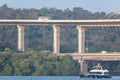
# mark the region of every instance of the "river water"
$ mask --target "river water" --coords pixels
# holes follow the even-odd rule
[[[120,76],[109,78],[111,79],[100,79],[86,78],[81,78],[78,76],[0,76],[0,80],[120,80]]]

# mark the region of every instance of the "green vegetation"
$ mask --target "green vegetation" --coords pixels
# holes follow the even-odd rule
[[[78,75],[79,71],[79,66],[77,62],[73,60],[70,56],[60,57],[54,55],[50,53],[53,52],[53,31],[52,27],[48,26],[42,27],[44,26],[34,26],[26,27],[25,30],[25,50],[27,50],[23,53],[17,52],[17,34],[18,36],[17,27],[15,26],[11,26],[7,27],[3,26],[0,25],[0,75]],[[92,13],[79,7],[76,7],[71,10],[69,9],[62,10],[54,8],[47,8],[45,7],[41,9],[16,9],[10,8],[6,5],[2,5],[4,6],[0,6],[0,19],[38,19],[39,16],[48,16],[53,18],[51,19],[62,19],[66,20],[68,19],[72,20],[73,19],[77,20],[94,19],[120,19],[120,15],[112,12],[107,14],[104,12],[98,12]],[[99,27],[95,28],[86,28],[85,36],[86,40],[85,46],[88,48],[88,52],[99,52],[103,51],[114,52],[120,52],[120,28],[113,28],[115,27],[108,28],[102,27]],[[75,26],[66,26],[65,28],[61,27],[61,37],[60,35],[61,43],[60,41],[61,50],[59,50],[63,53],[70,52],[77,52],[77,47],[78,41],[77,30]],[[119,62],[102,62],[104,66],[110,70],[114,75],[120,75],[120,71],[119,69],[120,65]],[[44,50],[46,51],[48,52],[44,52]]]
[[[53,54],[49,51],[36,51],[30,50],[23,53],[19,53],[19,52],[17,53],[12,51],[8,48],[6,48],[5,51],[0,53],[0,75],[19,76],[17,75],[22,76],[32,76],[30,75],[39,76],[43,76],[47,75],[51,76],[56,75],[56,76],[60,75],[58,76],[69,75],[67,76],[72,75],[78,75],[79,71],[79,66],[77,61],[73,60],[71,56],[67,55],[63,57],[59,57]]]

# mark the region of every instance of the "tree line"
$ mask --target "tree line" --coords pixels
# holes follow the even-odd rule
[[[3,76],[3,75],[6,76],[48,76],[46,75],[53,76],[62,76],[66,75],[70,76],[70,75],[74,76],[79,74],[79,65],[77,61],[73,60],[71,56],[67,55],[62,57],[59,57],[53,54],[49,51],[47,50],[39,51],[29,50],[23,53],[17,52],[15,52],[11,50],[8,48],[6,48],[5,51],[0,53],[0,75]]]

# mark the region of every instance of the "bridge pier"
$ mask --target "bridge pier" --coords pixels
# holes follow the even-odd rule
[[[80,65],[80,74],[87,74],[88,72],[88,66],[87,62],[81,59],[78,60],[80,61],[78,61]]]
[[[84,29],[81,25],[77,25],[78,35],[78,53],[84,53],[85,51],[85,27]]]
[[[22,51],[23,53],[24,49],[24,26],[20,25],[17,25],[18,31],[18,51]]]
[[[60,53],[60,27],[57,25],[53,24],[53,41],[54,39],[53,46],[53,53],[56,54]]]

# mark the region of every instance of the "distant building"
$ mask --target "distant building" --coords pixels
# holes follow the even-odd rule
[[[107,53],[107,51],[101,51],[101,53]]]
[[[51,20],[51,17],[44,16],[40,16],[39,18],[38,16],[38,20]]]

